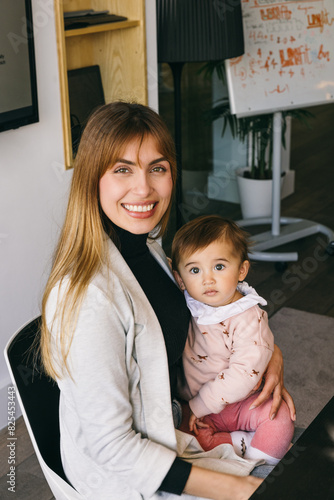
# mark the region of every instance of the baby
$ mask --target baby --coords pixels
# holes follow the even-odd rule
[[[222,443],[232,444],[237,454],[249,459],[261,459],[274,466],[285,454],[289,448],[294,430],[287,405],[284,400],[274,420],[270,420],[269,413],[272,401],[270,399],[257,408],[252,408],[252,403],[257,397],[256,391],[259,387],[274,348],[273,335],[268,325],[267,314],[258,306],[267,304],[245,281],[249,268],[247,235],[233,222],[217,215],[200,217],[186,224],[176,233],[172,247],[172,263],[175,277],[184,294],[192,316],[192,324],[183,355],[185,382],[180,395],[190,403],[189,431],[194,432],[204,450],[209,450]]]

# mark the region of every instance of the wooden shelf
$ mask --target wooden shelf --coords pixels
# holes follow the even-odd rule
[[[118,100],[128,100],[147,104],[146,38],[145,33],[145,0],[54,0],[59,70],[65,164],[66,168],[71,168],[73,164],[71,129],[67,71],[93,65],[99,65],[106,103]],[[64,30],[64,12],[80,10],[91,8],[97,10],[109,10],[110,13],[126,17],[127,21],[101,24],[78,29]]]
[[[126,20],[128,21],[115,22],[96,25],[77,29],[65,30],[65,38],[83,35],[85,35],[103,32],[123,29],[136,27],[141,25],[139,20]]]

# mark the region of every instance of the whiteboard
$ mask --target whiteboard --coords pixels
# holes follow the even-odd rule
[[[226,61],[226,72],[231,112],[239,116],[252,115],[331,102],[334,102],[334,0],[242,0],[242,10],[245,44],[245,55]]]

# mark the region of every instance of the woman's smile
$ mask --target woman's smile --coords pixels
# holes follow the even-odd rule
[[[124,208],[130,212],[149,212],[153,210],[153,209],[156,205],[155,203],[151,203],[153,204],[140,205],[122,204]]]
[[[142,219],[151,217],[153,215],[156,208],[158,204],[158,202],[152,202],[154,203],[138,204],[134,204],[122,203],[123,208],[128,212],[130,216],[137,218],[141,218]]]

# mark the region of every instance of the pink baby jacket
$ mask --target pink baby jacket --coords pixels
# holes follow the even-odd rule
[[[181,390],[181,396],[188,401],[192,411],[199,418],[211,413],[218,413],[227,405],[247,398],[261,379],[271,357],[274,347],[273,335],[268,324],[267,313],[260,308],[258,304],[265,305],[266,301],[261,297],[246,282],[238,284],[238,290],[245,296],[235,302],[222,307],[214,307],[198,302],[185,292],[187,304],[192,314],[192,328],[190,328],[183,356],[183,363],[185,375],[185,383]]]

